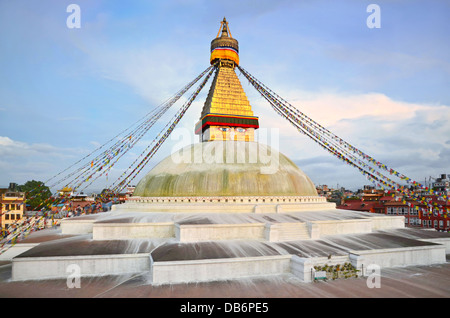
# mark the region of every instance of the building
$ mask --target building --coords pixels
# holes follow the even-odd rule
[[[450,231],[450,219],[448,216],[450,212],[450,203],[446,195],[421,195],[421,201],[410,198],[405,198],[397,192],[388,192],[388,194],[383,190],[370,189],[366,186],[362,192],[362,198],[353,198],[344,200],[342,204],[337,206],[338,209],[351,210],[383,214],[393,216],[403,216],[405,221],[405,226],[419,228],[433,228],[439,231]]]
[[[449,195],[450,193],[450,175],[442,174],[441,173],[440,177],[436,178],[434,183],[432,183],[433,190],[437,192],[436,193],[443,195]]]
[[[362,191],[361,196],[364,201],[379,201],[381,197],[383,197],[385,194],[384,190],[379,189],[375,189],[375,188],[376,187],[372,186],[365,185]]]
[[[63,197],[65,196],[69,196],[73,194],[73,192],[72,188],[68,187],[64,187],[64,188],[58,191],[59,196]]]
[[[134,184],[133,186],[127,186],[126,189],[126,195],[129,197],[133,195],[135,188]]]
[[[1,216],[0,220],[2,229],[6,229],[12,224],[16,222],[21,220],[24,216],[25,208],[26,204],[25,203],[25,193],[16,191],[16,183],[11,183],[8,189],[0,189],[1,196],[0,201],[0,210]]]
[[[391,200],[382,204],[383,208],[377,213],[383,213],[387,215],[397,215],[404,216],[405,220],[405,226],[410,227],[422,227],[422,223],[419,211],[415,208],[416,206],[415,204],[409,201],[408,202]]]
[[[327,185],[317,185],[316,188],[318,195],[321,196],[326,197],[327,201],[336,203],[337,205],[344,204],[344,200],[349,198],[354,197],[354,193],[352,191],[348,190],[343,187],[337,188],[338,189],[331,188]]]

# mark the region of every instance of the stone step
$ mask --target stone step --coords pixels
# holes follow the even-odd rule
[[[309,231],[306,223],[277,223],[271,225],[271,229],[272,233],[270,241],[280,241],[301,240],[305,240],[310,239]]]

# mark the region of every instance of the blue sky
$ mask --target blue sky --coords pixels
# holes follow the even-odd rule
[[[226,16],[233,36],[239,40],[241,66],[305,113],[363,151],[419,182],[428,177],[450,172],[450,44],[448,40],[450,8],[448,1],[199,1],[73,1],[33,1],[0,1],[0,186],[7,186],[11,182],[23,183],[32,179],[44,181],[73,163],[129,126],[184,86],[208,66],[210,41],[216,36],[221,20]],[[243,86],[263,129],[276,128],[280,131],[279,150],[288,156],[318,184],[339,185],[354,189],[369,183],[359,172],[343,164],[285,123],[241,76]],[[180,123],[180,128],[191,130],[198,119],[206,94],[205,89]],[[373,2],[381,8],[381,29],[371,29],[366,26],[367,6]],[[68,29],[66,7],[73,2],[81,7],[81,29]],[[150,134],[124,158],[123,166],[115,167],[118,175],[154,137]],[[141,176],[170,152],[176,141],[169,139]],[[103,180],[99,187],[111,181]]]

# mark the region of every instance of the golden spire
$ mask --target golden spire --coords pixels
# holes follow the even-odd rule
[[[233,62],[232,66],[239,64],[239,50],[238,41],[231,37],[231,33],[229,29],[228,23],[225,18],[221,21],[221,25],[217,34],[216,38],[212,40],[211,45],[211,52],[210,63],[213,64],[220,60],[220,61],[224,61]],[[219,37],[220,32],[221,36]]]
[[[253,115],[253,111],[234,69],[239,62],[238,47],[238,41],[232,37],[226,19],[224,18],[216,38],[211,41],[211,64],[218,63],[218,68],[203,108],[200,120],[196,125],[195,132],[201,136],[201,141],[225,140],[254,141],[254,130],[259,127],[258,118]]]
[[[221,30],[222,30],[222,34],[221,37],[232,37],[231,34],[230,30],[229,32],[228,21],[227,23],[225,16],[222,22],[221,20],[221,25],[217,34],[216,38],[218,38]]]

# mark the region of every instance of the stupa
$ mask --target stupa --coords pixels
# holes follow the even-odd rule
[[[229,211],[234,202],[240,203],[252,201],[277,203],[280,208],[282,202],[300,202],[307,197],[311,201],[329,206],[323,198],[319,198],[313,182],[288,158],[269,146],[255,142],[255,130],[259,128],[259,122],[253,111],[235,71],[235,67],[239,64],[239,50],[238,41],[232,37],[225,17],[216,38],[212,40],[210,63],[217,64],[217,70],[198,122],[195,126],[195,133],[200,136],[200,143],[191,145],[173,154],[162,161],[140,181],[135,190],[134,196],[149,198],[153,204],[158,196],[165,202],[179,202],[181,197],[188,202],[199,202],[198,197],[207,197],[204,203],[225,199],[228,204],[221,212]],[[279,201],[285,197],[289,197],[288,201]],[[177,211],[184,208],[178,206]]]
[[[61,224],[60,237],[19,244],[3,255],[12,259],[12,280],[67,279],[69,266],[77,266],[80,276],[139,274],[148,275],[150,285],[210,281],[216,281],[285,274],[292,275],[305,282],[315,280],[317,266],[350,264],[361,276],[372,263],[384,267],[445,263],[450,247],[450,238],[448,234],[405,228],[403,216],[390,216],[346,210],[337,210],[334,204],[319,196],[311,179],[287,157],[270,146],[255,141],[255,132],[259,127],[259,119],[254,113],[235,71],[239,61],[239,42],[231,36],[228,22],[224,19],[217,35],[211,42],[211,63],[218,66],[199,119],[195,126],[200,142],[181,149],[161,161],[137,184],[133,197],[124,204],[118,205],[110,212],[64,219]]]

